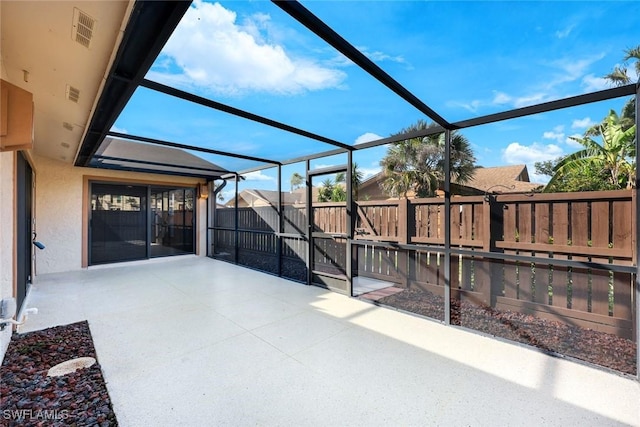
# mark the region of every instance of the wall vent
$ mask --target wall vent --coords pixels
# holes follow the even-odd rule
[[[73,40],[85,47],[89,48],[90,46],[96,21],[85,13],[76,8],[74,8],[72,35]]]
[[[74,129],[72,124],[68,122],[63,122],[62,127],[63,125],[63,128],[69,131],[73,131]]]
[[[66,98],[71,101],[75,103],[78,103],[80,95],[80,90],[76,88],[69,85],[66,85]]]

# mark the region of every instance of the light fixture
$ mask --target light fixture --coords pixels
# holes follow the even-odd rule
[[[199,194],[199,198],[202,199],[206,200],[208,198],[209,192],[209,187],[207,183],[203,184],[199,184],[198,189]]]

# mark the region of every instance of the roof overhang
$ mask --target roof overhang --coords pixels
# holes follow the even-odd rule
[[[98,100],[75,160],[75,166],[89,166],[92,158],[120,113],[150,68],[190,5],[191,1],[136,1],[116,54],[115,59],[107,76],[104,88]]]

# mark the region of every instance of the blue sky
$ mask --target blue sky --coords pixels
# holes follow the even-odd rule
[[[603,76],[622,61],[623,49],[640,45],[640,2],[538,2],[310,1],[303,4],[445,119],[455,121],[607,88]],[[349,144],[386,137],[425,117],[271,3],[266,1],[194,2],[146,77],[170,85]],[[138,90],[113,128],[119,131],[256,156],[282,160],[332,149],[327,145],[142,89]],[[480,166],[527,163],[532,173],[534,161],[551,159],[577,150],[569,136],[582,134],[587,127],[603,118],[611,108],[619,111],[625,99],[612,101],[464,130],[473,147]],[[367,176],[376,172],[385,147],[355,153],[354,158]],[[276,189],[272,170],[250,174],[244,186]],[[240,170],[255,167],[257,163],[205,155],[206,159],[229,169]],[[342,159],[320,159],[314,166],[334,164]],[[302,167],[298,165],[283,172],[285,179],[291,170]]]

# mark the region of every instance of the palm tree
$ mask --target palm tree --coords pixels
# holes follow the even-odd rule
[[[359,169],[357,162],[352,163],[352,172],[351,176],[352,180],[352,189],[354,201],[358,199],[359,186],[363,183],[364,174]],[[346,183],[346,174],[343,172],[341,172],[336,175],[336,183]]]
[[[387,153],[380,163],[383,168],[385,178],[381,185],[384,192],[393,197],[402,197],[407,198],[408,191],[413,190],[417,197],[429,197],[434,195],[439,185],[444,179],[445,136],[443,132],[428,136],[403,140],[393,144],[388,148]],[[451,179],[461,184],[469,181],[473,176],[475,169],[475,158],[468,139],[454,130],[451,135],[451,160],[450,171]],[[400,131],[400,134],[419,130],[427,130],[437,125],[429,124],[422,120]]]
[[[612,72],[604,77],[616,86],[621,86],[632,83],[631,77],[629,76],[627,66],[623,65],[624,66],[615,66]],[[635,64],[634,66],[636,74],[640,76],[640,44],[638,46],[624,50],[625,54],[623,61],[626,63],[631,60],[635,60]]]
[[[612,186],[618,188],[632,187],[635,179],[635,125],[629,126],[627,118],[620,116],[612,109],[601,123],[589,129],[582,138],[571,137],[576,141],[583,145],[584,149],[567,156],[554,167],[554,174],[546,187],[548,189],[561,177],[571,174],[577,174],[589,168],[606,174],[608,183]],[[602,138],[602,144],[591,138],[596,136]]]
[[[291,188],[291,192],[298,188],[302,185],[304,181],[304,177],[299,174],[300,173],[294,172],[291,177],[290,180]]]
[[[627,65],[620,66],[615,66],[612,72],[603,77],[615,86],[622,86],[627,84],[634,83],[629,75]],[[631,61],[635,61],[634,67],[636,75],[640,76],[640,45],[625,50],[625,55],[622,61],[627,64]],[[623,116],[629,117],[631,121],[635,123],[635,97],[631,97],[623,108]]]
[[[334,184],[331,178],[327,178],[322,182],[320,187],[318,191],[318,202],[327,202],[332,201],[334,190]]]

